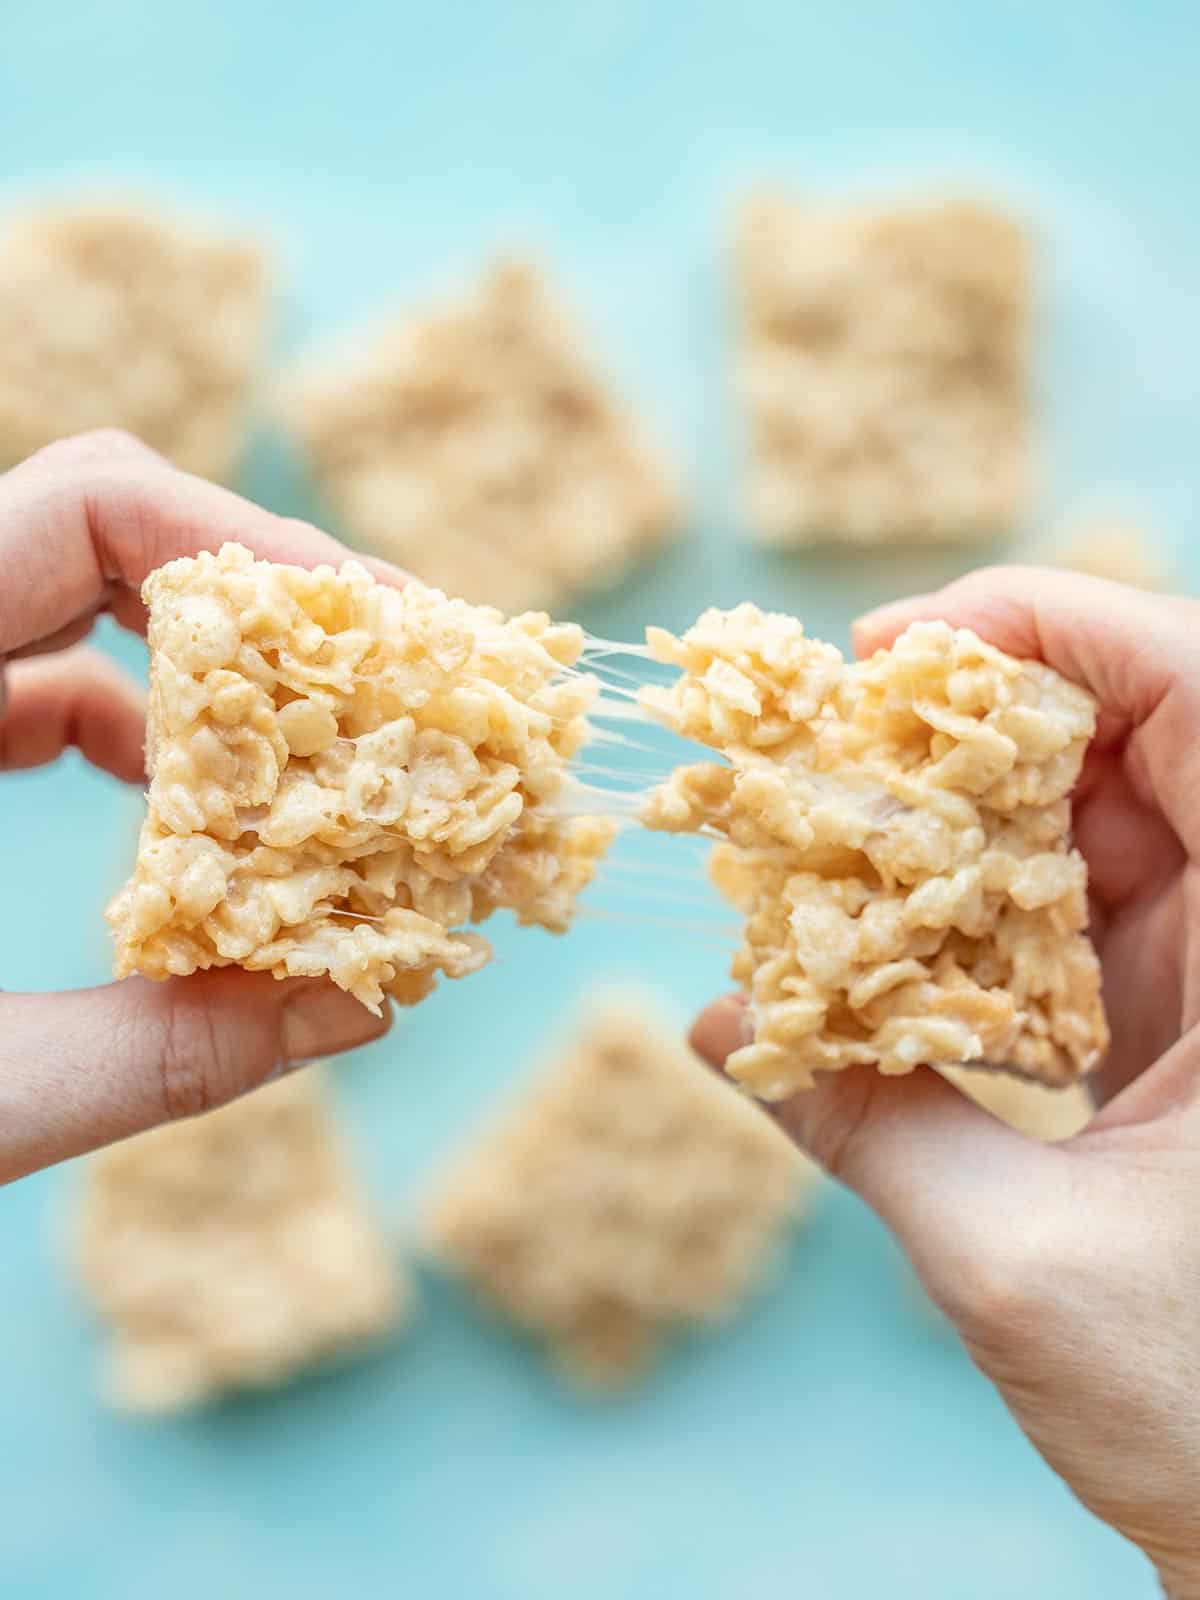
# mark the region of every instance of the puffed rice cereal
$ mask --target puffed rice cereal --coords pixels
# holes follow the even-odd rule
[[[986,206],[964,200],[887,209],[824,207],[766,193],[743,207],[735,238],[734,266],[740,317],[739,375],[749,430],[748,517],[758,538],[788,547],[826,540],[868,544],[902,540],[972,540],[1007,532],[1022,513],[1027,487],[1027,355],[1029,312],[1027,241],[1018,224]]]
[[[321,487],[348,537],[400,564],[445,592],[512,610],[555,608],[586,590],[611,584],[634,560],[671,538],[680,521],[680,502],[674,484],[632,417],[605,389],[543,277],[529,264],[510,262],[495,266],[463,301],[383,328],[369,344],[300,378],[284,402],[286,414],[311,457]]]
[[[427,1232],[433,1252],[507,1318],[544,1341],[568,1376],[587,1386],[614,1387],[634,1379],[672,1329],[727,1319],[762,1276],[787,1220],[805,1209],[816,1172],[771,1122],[726,1084],[707,1073],[673,1033],[664,1032],[647,1007],[624,998],[594,1011],[556,1062],[436,1184],[428,1209]]]
[[[616,827],[604,818],[569,814],[567,764],[587,738],[596,681],[571,669],[584,644],[581,629],[531,613],[512,619],[412,583],[399,590],[378,583],[356,562],[311,571],[260,561],[229,543],[218,553],[171,561],[146,580],[151,668],[147,755],[151,781],[134,874],[107,911],[116,936],[116,972],[160,979],[231,964],[284,977],[325,975],[377,1012],[386,994],[407,1005],[425,997],[439,972],[457,978],[480,968],[491,955],[486,941],[461,927],[507,907],[523,922],[563,932]]]
[[[227,1391],[281,1384],[312,1364],[375,1342],[397,1327],[405,1316],[411,1292],[381,1229],[373,1222],[325,1103],[316,1072],[310,1070],[268,1086],[220,1110],[147,1133],[109,1148],[87,1161],[76,1239],[77,1266],[83,1287],[114,1334],[103,1385],[107,1397],[123,1410],[174,1412],[212,1399]]]
[[[866,1062],[891,1075],[925,1064],[987,1062],[1053,1085],[1069,1082],[1091,1069],[1108,1043],[1096,957],[1087,936],[1086,865],[1070,844],[1070,794],[1095,725],[1094,701],[1040,662],[1014,660],[967,631],[936,622],[913,624],[890,649],[849,665],[835,647],[805,637],[800,622],[744,604],[729,612],[707,611],[681,639],[654,628],[646,634],[652,657],[683,669],[674,685],[642,691],[647,709],[682,735],[720,751],[726,763],[682,767],[650,798],[643,818],[652,828],[720,833],[711,861],[712,878],[748,919],[732,971],[750,994],[755,1039],[729,1057],[728,1070],[759,1097],[776,1100],[813,1083],[813,1074]]]
[[[229,477],[244,444],[248,395],[266,335],[267,286],[264,253],[253,243],[201,233],[148,210],[122,205],[84,204],[35,212],[12,220],[0,241],[0,468],[10,466],[57,438],[109,425],[129,430],[186,470],[217,479]]]

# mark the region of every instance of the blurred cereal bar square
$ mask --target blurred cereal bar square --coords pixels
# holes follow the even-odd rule
[[[640,556],[664,543],[677,529],[681,509],[673,481],[632,415],[609,393],[543,277],[530,265],[510,262],[494,266],[461,301],[384,327],[369,341],[298,378],[283,404],[342,528],[356,542],[394,561],[445,592],[510,610],[556,607],[586,591],[612,584]]]
[[[113,1333],[103,1389],[124,1410],[174,1412],[229,1391],[280,1384],[314,1363],[377,1341],[397,1326],[406,1313],[409,1289],[381,1229],[373,1221],[332,1119],[316,1070],[284,1079],[214,1112],[144,1134],[108,1148],[87,1162],[76,1232],[77,1265],[83,1288]]]
[[[786,1222],[803,1208],[816,1172],[773,1123],[696,1061],[684,1044],[642,1007],[623,1000],[595,1010],[553,1065],[451,1169],[435,1188],[426,1220],[433,1252],[507,1318],[544,1340],[568,1374],[587,1385],[616,1386],[634,1379],[672,1329],[728,1318],[763,1274]]]
[[[131,431],[184,469],[218,480],[230,476],[244,445],[248,397],[264,343],[267,303],[265,260],[256,244],[195,230],[166,215],[125,205],[79,204],[14,216],[0,236],[0,467],[8,467],[55,439],[107,425]]]
[[[1153,538],[1138,526],[1121,520],[1096,518],[1079,523],[1059,535],[1048,557],[1054,566],[1149,590],[1165,590],[1171,586],[1161,548]]]
[[[811,205],[780,195],[763,195],[744,205],[736,230],[734,262],[740,325],[739,374],[749,433],[748,514],[754,534],[771,545],[796,546],[822,541],[871,544],[905,540],[976,540],[1007,532],[1023,513],[1027,475],[1028,245],[1017,223],[980,204],[964,201],[881,209]]]

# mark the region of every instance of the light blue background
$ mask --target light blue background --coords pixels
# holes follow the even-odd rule
[[[954,557],[783,560],[752,553],[735,540],[736,433],[729,413],[719,242],[730,195],[764,173],[829,190],[949,180],[990,184],[1029,212],[1040,234],[1044,288],[1039,368],[1046,447],[1039,527],[1086,507],[1123,506],[1156,524],[1193,580],[1198,268],[1196,26],[1192,6],[1081,3],[641,4],[152,4],[145,0],[8,0],[0,13],[0,178],[11,195],[123,179],[271,231],[284,275],[279,351],[465,272],[490,247],[532,240],[558,269],[625,383],[685,465],[696,504],[694,539],[584,617],[600,633],[635,638],[646,619],[685,624],[702,604],[750,597],[797,609],[815,631],[840,639],[857,608],[954,571]],[[55,1260],[76,1176],[64,1170],[13,1187],[0,1201],[5,1312],[0,1323],[0,1590],[21,1600],[209,1600],[209,1596],[658,1597],[1125,1600],[1155,1592],[1141,1558],[1084,1514],[1023,1442],[992,1393],[918,1302],[885,1235],[850,1197],[832,1195],[747,1316],[725,1335],[688,1342],[644,1393],[605,1406],[567,1398],[532,1355],[427,1277],[418,1327],[392,1356],[192,1421],[147,1427],[111,1418],[89,1395],[95,1340]],[[498,962],[423,1006],[340,1074],[341,1096],[385,1214],[400,1217],[423,1172],[528,1059],[577,989],[600,973],[653,976],[679,1020],[722,984],[726,949],[705,933],[594,916],[567,940],[497,929]],[[105,976],[107,956],[98,910],[120,873],[139,802],[71,761],[3,784],[4,987],[60,987]],[[275,440],[260,438],[244,478],[248,491],[284,509],[312,510],[300,472]]]

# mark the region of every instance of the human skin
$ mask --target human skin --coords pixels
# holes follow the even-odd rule
[[[52,444],[0,478],[0,771],[38,766],[74,745],[94,764],[131,783],[144,784],[142,690],[107,657],[81,644],[99,614],[108,611],[124,626],[144,633],[146,616],[138,594],[144,577],[163,562],[238,541],[263,558],[310,567],[344,560],[349,552],[315,527],[269,513],[212,484],[180,472],[126,434],[104,431]],[[0,1183],[168,1120],[217,1106],[289,1067],[365,1043],[388,1030],[390,1011],[378,1018],[326,980],[276,980],[270,975],[223,969],[156,984],[140,978],[69,993],[0,994]],[[403,581],[395,568],[367,562],[384,581]]]
[[[1175,1600],[1200,1598],[1200,1305],[1200,929],[1200,604],[1068,574],[1000,567],[975,573],[944,590],[872,612],[855,626],[854,646],[860,656],[887,645],[913,620],[939,618],[970,628],[1015,656],[1041,659],[1097,696],[1101,718],[1077,791],[1074,834],[1090,868],[1095,936],[1114,1041],[1094,1083],[1099,1110],[1085,1130],[1062,1144],[1035,1144],[994,1120],[926,1068],[906,1078],[884,1078],[863,1067],[831,1075],[770,1111],[803,1148],[872,1206],[897,1235],[931,1296],[954,1322],[975,1362],[998,1387],[1018,1424],[1087,1507],[1142,1548]],[[700,1015],[691,1037],[700,1054],[718,1068],[744,1035],[742,999],[728,996]]]

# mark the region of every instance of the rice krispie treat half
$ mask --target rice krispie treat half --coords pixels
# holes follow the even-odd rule
[[[144,1134],[105,1149],[86,1163],[75,1253],[81,1285],[113,1332],[103,1391],[120,1408],[148,1412],[179,1411],[233,1390],[280,1384],[310,1365],[378,1341],[398,1325],[406,1313],[410,1291],[382,1231],[371,1217],[324,1100],[318,1073],[309,1069],[213,1112]]]
[[[816,1172],[772,1122],[697,1063],[687,1048],[640,1007],[624,1002],[596,1010],[560,1058],[444,1176],[431,1198],[426,1225],[432,1251],[504,1316],[544,1341],[568,1374],[587,1385],[617,1386],[635,1377],[672,1329],[728,1318],[762,1275],[786,1221],[803,1209]]]
[[[9,467],[52,440],[90,429],[112,426],[128,429],[184,469],[215,480],[229,477],[245,442],[247,399],[261,356],[266,326],[267,291],[264,253],[253,243],[201,233],[147,209],[87,204],[40,211],[12,221],[0,237],[0,468]]]
[[[504,263],[491,269],[463,301],[386,327],[367,345],[298,381],[284,405],[291,423],[309,453],[320,485],[347,535],[449,593],[512,610],[559,607],[566,599],[615,581],[633,561],[674,535],[682,513],[674,483],[630,413],[609,393],[543,278],[528,264]]]
[[[284,977],[327,975],[375,1011],[386,995],[411,1004],[427,995],[438,973],[461,977],[488,961],[489,945],[462,927],[507,907],[523,922],[563,932],[616,827],[602,818],[572,814],[567,764],[585,741],[597,681],[574,670],[583,632],[534,613],[510,619],[411,582],[400,590],[379,584],[356,562],[311,571],[257,560],[232,543],[218,553],[169,562],[146,580],[151,670],[146,759],[152,782],[133,875],[107,911],[116,936],[116,972],[160,978],[231,964]]]
[[[812,1084],[813,1074],[863,1063],[897,1074],[918,1066],[986,1062],[1056,1086],[1078,1078],[1096,1063],[1107,1044],[1098,962],[1087,935],[1087,865],[1070,844],[1070,795],[1096,722],[1093,699],[1039,662],[1015,660],[966,631],[935,622],[913,624],[888,650],[849,665],[835,647],[806,638],[799,621],[745,604],[729,612],[709,611],[680,640],[658,629],[647,632],[652,656],[682,669],[675,685],[642,691],[648,709],[682,735],[720,751],[726,761],[682,768],[650,798],[643,818],[652,828],[718,833],[710,867],[716,884],[746,916],[744,941],[732,968],[750,996],[755,1038],[729,1058],[728,1070],[758,1096],[775,1100]]]
[[[797,546],[825,540],[862,544],[904,540],[972,540],[1007,532],[1020,517],[1026,496],[1029,290],[1026,238],[1016,222],[975,202],[945,202],[891,209],[826,207],[766,194],[744,206],[736,232],[734,264],[740,323],[739,376],[749,427],[748,516],[755,535],[772,545]]]

